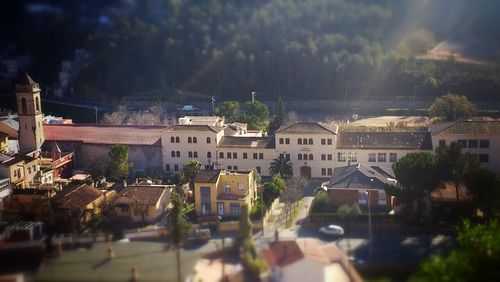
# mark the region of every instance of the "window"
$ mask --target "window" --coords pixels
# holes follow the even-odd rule
[[[281,153],[279,154],[280,158],[284,158],[284,154]]]
[[[370,153],[368,156],[368,162],[376,162],[376,154],[374,153]]]
[[[17,171],[18,170],[14,170],[14,177],[17,177],[18,176]]]
[[[309,154],[309,160],[313,160],[313,154]]]
[[[331,176],[332,174],[332,168],[328,168],[328,170],[327,175]]]
[[[245,187],[244,183],[238,183],[238,190],[244,190],[245,188]]]
[[[298,160],[302,160],[302,154],[298,154]]]
[[[306,145],[308,144],[307,139],[308,138],[303,138],[302,142],[305,146]]]
[[[489,161],[489,155],[487,154],[479,154],[479,161],[483,163],[488,163]]]
[[[232,166],[227,166],[228,171],[229,170],[232,170]]]
[[[230,183],[227,182],[226,181],[224,187],[226,188],[224,189],[225,193],[231,193],[231,188]]]
[[[467,146],[467,141],[465,140],[457,140],[457,142],[461,147],[462,148],[466,148]]]
[[[176,163],[174,166],[174,171],[179,171],[179,167]]]
[[[180,143],[180,137],[176,137],[176,139],[175,137],[176,143]]]
[[[191,158],[193,157],[193,154],[190,150],[188,153],[188,157]]]
[[[321,160],[324,161],[326,160],[326,154],[321,154]],[[322,138],[322,140],[323,140],[323,139]]]
[[[389,156],[389,161],[392,162],[396,162],[397,160],[397,153],[390,153]]]
[[[256,169],[259,174],[261,173],[261,167],[260,166],[256,166]]]
[[[209,137],[206,138],[206,143],[209,144],[211,143],[211,138]]]
[[[176,157],[180,157],[180,151],[177,151],[176,153]]]
[[[195,152],[193,152],[193,156],[194,158],[198,158],[198,154],[195,150]]]
[[[286,160],[290,160],[290,154],[286,153],[288,154],[285,154],[285,158]]]
[[[303,160],[308,160],[308,155],[307,154],[303,154]]]
[[[313,139],[311,138],[309,138],[309,145],[313,145]]]
[[[338,153],[338,157],[337,161],[341,162],[345,162],[346,160],[346,154],[344,153]]]
[[[243,155],[243,159],[247,159],[247,157],[248,157],[246,152],[244,152]]]
[[[211,202],[210,187],[200,187],[201,201],[202,210],[202,214],[209,214],[210,212],[211,206]]]
[[[235,152],[232,153],[232,158],[235,159],[237,159],[237,153]]]
[[[253,153],[253,159],[258,159],[258,154],[257,153]]]
[[[279,138],[279,144],[284,144],[284,139],[283,138]]]
[[[327,156],[327,160],[331,161],[333,158],[332,154],[328,154]]]
[[[357,162],[357,153],[355,152],[350,152],[348,157],[350,161],[355,162]]]
[[[26,100],[27,99],[23,98],[21,100],[22,113],[25,114],[27,113],[27,107]]]
[[[188,137],[188,143],[192,143],[192,138],[190,137]]]
[[[471,148],[478,148],[478,140],[468,140],[468,147]]]
[[[240,204],[230,204],[230,213],[235,214],[239,214],[240,212]]]
[[[238,170],[238,166],[233,166],[234,171],[235,170]]]
[[[259,153],[259,159],[263,159],[264,158],[264,154],[263,153]]]
[[[321,174],[322,176],[326,176],[326,168],[321,168]]]
[[[482,148],[489,148],[489,140],[487,139],[482,139],[484,140],[479,140],[479,147]]]
[[[211,158],[212,157],[211,152],[207,152],[207,158]]]
[[[40,110],[40,102],[39,97],[35,97],[35,103],[36,111],[39,112]]]
[[[439,147],[443,147],[446,146],[446,140],[442,139],[440,140],[439,141]]]
[[[326,145],[326,139],[322,138],[321,141],[321,145]]]
[[[193,137],[193,143],[197,143],[197,137]]]
[[[232,155],[231,152],[227,152],[226,154],[228,159],[231,159]]]
[[[378,153],[378,162],[386,162],[386,153]]]
[[[175,143],[175,138],[172,136],[170,139],[171,144],[172,143]]]
[[[219,158],[222,159],[224,158],[224,153],[223,152],[219,152]]]
[[[332,139],[330,138],[328,139],[327,140],[327,145],[332,145]]]
[[[290,139],[289,138],[285,138],[285,144],[288,144],[286,145],[290,144]]]
[[[170,171],[170,165],[168,164],[166,164],[166,168],[165,166],[166,171]]]
[[[303,139],[299,138],[298,137],[297,144],[301,145],[302,144],[302,140]]]
[[[175,158],[174,157],[176,156],[175,151],[171,151],[171,157]]]

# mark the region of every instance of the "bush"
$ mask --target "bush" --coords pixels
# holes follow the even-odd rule
[[[312,207],[311,208],[312,212],[318,213],[331,211],[332,209],[331,201],[330,197],[328,193],[323,191],[319,191],[316,195],[312,203]]]

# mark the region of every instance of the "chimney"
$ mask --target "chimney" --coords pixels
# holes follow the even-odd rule
[[[274,236],[275,238],[275,242],[278,242],[279,240],[279,232],[276,228]]]

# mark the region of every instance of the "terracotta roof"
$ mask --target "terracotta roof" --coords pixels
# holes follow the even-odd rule
[[[118,195],[118,197],[126,197],[137,200],[142,203],[152,204],[156,204],[162,196],[164,192],[169,193],[167,188],[170,186],[162,185],[130,185],[123,189],[122,189]]]
[[[334,124],[330,124],[319,122],[299,122],[290,125],[286,125],[277,130],[276,132],[283,133],[318,133],[337,134],[338,126]]]
[[[271,259],[267,262],[270,264],[276,265],[280,267],[284,267],[300,260],[304,258],[304,254],[298,245],[296,241],[274,241],[269,243],[269,251],[266,256]]]
[[[172,131],[191,132],[210,131],[216,133],[220,132],[225,128],[221,127],[205,125],[178,125],[165,129],[167,131]]]
[[[69,188],[64,189],[56,194],[50,201],[58,208],[63,209],[84,209],[88,205],[100,198],[104,194],[92,186],[88,185],[82,185],[80,186],[76,186]]]
[[[384,189],[384,184],[389,182],[387,178],[395,179],[393,170],[388,167],[370,166],[362,164],[354,165],[334,168],[331,180],[325,186],[329,188],[340,188],[363,189]]]
[[[1,132],[0,133],[0,139],[4,139],[9,137],[9,135],[5,133]]]
[[[225,136],[221,138],[219,143],[219,147],[227,147],[250,148],[258,148],[275,149],[275,137],[241,137]]]
[[[500,121],[456,121],[458,122],[445,123],[436,125],[431,127],[434,134],[456,134],[479,135],[500,135]]]
[[[336,144],[337,149],[398,149],[421,150],[432,150],[432,142],[430,132],[339,132]]]
[[[195,177],[195,183],[216,183],[218,179],[219,173],[220,175],[221,170],[199,170]]]
[[[65,141],[80,142],[92,144],[113,144],[136,145],[161,146],[161,131],[169,127],[167,126],[151,126],[129,125],[107,125],[75,124],[51,124],[49,125],[44,125],[45,140],[50,141]]]
[[[451,182],[446,182],[444,183],[443,183],[442,187],[435,190],[431,193],[431,198],[433,201],[448,202],[455,202],[456,200],[456,192],[455,185]],[[465,185],[460,185],[459,188],[459,195],[460,201],[472,201],[472,195]]]

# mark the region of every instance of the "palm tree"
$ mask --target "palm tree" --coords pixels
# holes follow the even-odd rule
[[[194,191],[194,180],[196,176],[196,175],[202,168],[201,164],[197,161],[195,160],[191,160],[187,162],[182,171],[184,181],[189,182],[191,191]]]
[[[284,180],[293,176],[293,171],[292,162],[288,159],[281,155],[280,156],[272,161],[270,166],[269,168],[269,172],[271,176],[275,176],[279,174]]]

